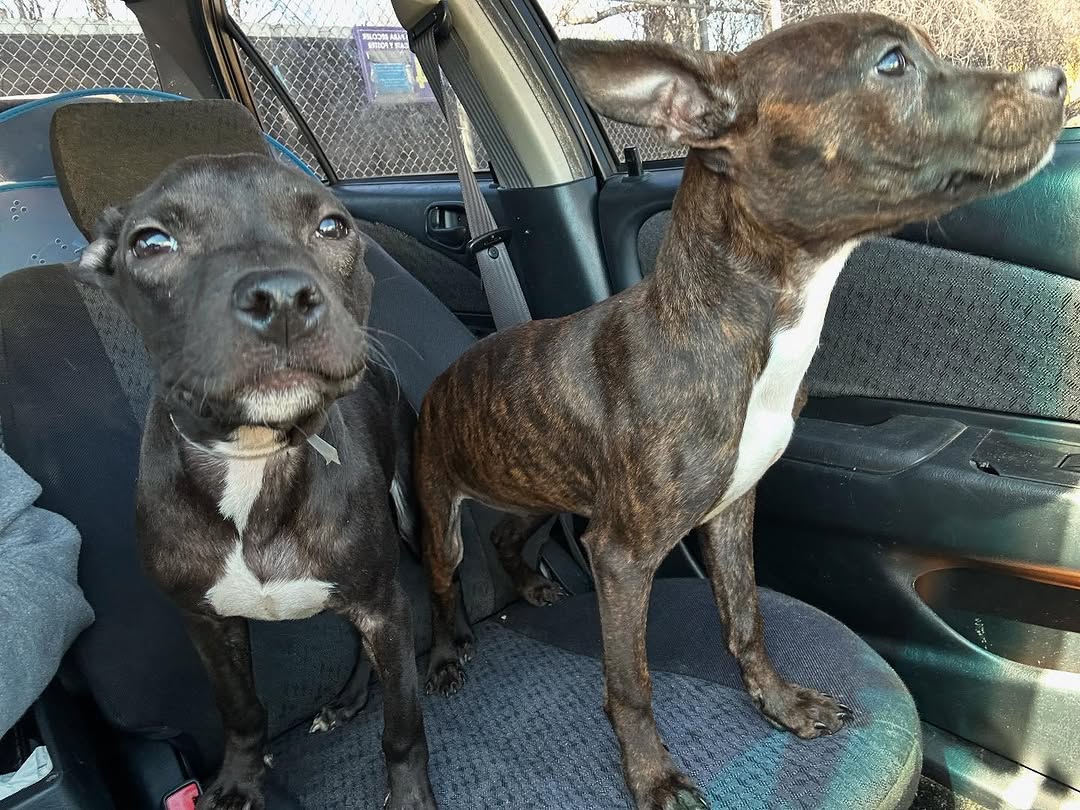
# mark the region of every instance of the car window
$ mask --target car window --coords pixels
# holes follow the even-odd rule
[[[374,178],[449,173],[455,170],[447,127],[422,70],[409,50],[407,36],[397,22],[389,2],[318,0],[286,0],[280,3],[263,0],[227,0],[227,8],[295,102],[338,175],[343,178]],[[317,165],[296,125],[266,79],[245,59],[245,66],[263,127],[268,133],[298,152],[311,166]],[[488,167],[483,144],[466,123],[464,135],[474,170]]]
[[[736,51],[777,26],[818,14],[854,11],[874,11],[909,20],[926,30],[941,54],[952,61],[970,67],[1016,70],[1042,64],[1062,65],[1070,79],[1070,94],[1067,106],[1068,125],[1080,127],[1080,3],[1070,0],[823,0],[695,0],[691,2],[668,2],[664,0],[536,0],[559,37],[664,41],[705,50]],[[618,156],[626,146],[637,146],[644,161],[683,157],[685,150],[672,148],[651,132],[605,119],[604,126]]]
[[[78,89],[111,86],[159,89],[159,81],[149,49],[137,20],[122,0],[0,0],[0,103],[5,107],[43,95]]]

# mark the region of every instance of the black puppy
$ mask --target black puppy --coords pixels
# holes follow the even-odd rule
[[[306,618],[327,609],[339,612],[355,626],[385,688],[384,750],[389,780],[388,808],[435,808],[427,771],[428,754],[418,697],[410,608],[395,576],[399,551],[398,526],[409,531],[407,502],[411,412],[386,371],[368,361],[367,319],[374,282],[364,263],[364,244],[343,204],[317,182],[263,155],[191,158],[174,165],[123,209],[104,212],[77,268],[80,280],[106,288],[133,319],[157,368],[160,386],[147,414],[138,480],[137,527],[140,552],[150,574],[185,613],[189,632],[209,672],[227,734],[222,771],[197,805],[202,810],[256,810],[261,809],[267,716],[254,691],[246,619],[276,620]],[[353,717],[365,701],[368,668],[362,657],[340,697],[316,718],[312,730],[326,730]]]

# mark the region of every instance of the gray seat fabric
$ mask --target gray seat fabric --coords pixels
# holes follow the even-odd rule
[[[813,397],[861,397],[925,402],[1080,423],[1080,331],[1076,327],[1080,310],[1080,285],[1075,279],[1002,260],[894,238],[869,239],[852,253],[833,292],[818,351],[805,379]],[[652,215],[639,231],[638,254],[642,274],[651,273],[670,220],[670,211]]]
[[[140,424],[153,383],[144,350],[126,317],[103,295],[77,287],[59,266],[32,267],[0,277],[0,414],[11,456],[44,487],[40,505],[75,522],[84,537],[79,579],[99,619],[76,643],[74,661],[103,717],[116,728],[173,742],[206,779],[220,757],[220,727],[201,668],[173,608],[141,572],[134,549],[133,500]],[[704,582],[659,582],[654,596],[651,631],[657,715],[676,756],[725,807],[903,808],[910,801],[920,762],[918,723],[910,697],[887,665],[850,631],[806,605],[774,593],[762,595],[770,646],[785,675],[841,695],[859,714],[852,727],[830,739],[804,743],[765,724],[739,686]],[[465,554],[462,575],[469,616],[480,625],[480,652],[462,696],[425,702],[434,780],[444,810],[485,807],[566,809],[625,806],[612,734],[601,712],[595,600],[583,595],[543,611],[515,607],[500,617],[512,594],[487,537],[495,515],[477,508],[464,521]],[[307,736],[309,718],[341,687],[354,656],[353,644],[338,618],[324,616],[302,622],[254,624],[253,641],[257,684],[270,713],[279,780],[309,809],[378,806],[382,799],[379,698],[347,729],[324,736]],[[375,245],[367,258],[377,281],[371,323],[414,407],[434,377],[472,342],[468,331],[425,288]],[[404,552],[400,576],[413,601],[419,653],[429,645],[427,590],[417,560]]]
[[[650,620],[650,654],[657,721],[675,759],[704,789],[716,807],[768,810],[775,808],[905,808],[914,796],[922,759],[916,709],[898,677],[866,644],[833,619],[787,596],[761,590],[768,647],[785,677],[824,689],[853,706],[856,716],[843,731],[831,737],[805,742],[768,724],[754,708],[740,682],[735,662],[726,652],[710,589],[703,580],[660,580],[654,590]],[[453,698],[429,697],[424,703],[425,723],[431,746],[432,780],[440,807],[564,810],[631,807],[622,782],[617,744],[602,709],[598,614],[595,600],[587,594],[546,609],[518,607],[478,627],[478,647],[464,690]],[[349,726],[328,735],[311,735],[297,727],[273,741],[278,773],[306,808],[354,808],[357,797],[377,798],[384,777],[379,747],[381,700],[377,692],[365,712]]]
[[[116,309],[99,300],[93,320],[71,282],[51,266],[0,278],[0,413],[13,438],[11,452],[44,485],[43,505],[69,517],[84,533],[81,579],[100,620],[77,644],[77,659],[106,718],[118,727],[173,739],[190,753],[204,777],[214,768],[217,722],[208,701],[205,680],[167,604],[146,582],[135,563],[130,509],[138,431],[132,403],[120,390],[146,392],[149,376],[140,349],[118,350],[123,339],[138,341]],[[917,718],[907,691],[883,661],[848,629],[800,602],[774,594],[762,597],[770,645],[785,675],[833,691],[855,707],[859,720],[834,738],[807,743],[767,726],[746,698],[723,647],[717,616],[704,582],[658,582],[653,602],[651,661],[657,673],[656,713],[677,757],[727,807],[904,808],[910,800],[920,764]],[[425,701],[426,721],[432,748],[433,776],[444,810],[481,806],[565,808],[625,806],[613,738],[601,711],[595,599],[584,595],[545,610],[513,609],[505,622],[489,619],[480,629],[481,647],[464,693],[454,699]],[[305,734],[312,715],[343,683],[355,649],[339,619],[324,616],[302,622],[255,624],[253,635],[257,683],[270,712],[278,765],[274,773],[308,809],[371,806],[382,799],[379,697],[350,728],[321,737]],[[421,285],[376,247],[369,256],[377,280],[373,321],[393,361],[404,389],[414,402],[436,374],[471,341],[467,332]],[[486,538],[492,516],[481,511],[465,524],[466,560],[463,573],[472,619],[482,619],[504,606],[510,593]],[[426,586],[416,560],[404,553],[400,575],[413,598],[420,651],[428,642]],[[96,325],[97,338],[63,342],[79,318]]]

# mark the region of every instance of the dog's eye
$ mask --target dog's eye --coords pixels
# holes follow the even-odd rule
[[[175,252],[179,248],[176,239],[159,229],[153,228],[149,228],[138,231],[131,240],[131,249],[136,258],[147,258],[163,254]]]
[[[883,75],[893,77],[904,75],[908,67],[908,62],[900,48],[894,48],[885,54],[879,61],[876,66],[877,72]]]
[[[320,221],[316,231],[316,235],[322,238],[333,239],[343,239],[348,233],[348,226],[342,218],[336,215],[332,215],[326,217]]]

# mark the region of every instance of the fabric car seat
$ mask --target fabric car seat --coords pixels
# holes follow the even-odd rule
[[[175,609],[140,570],[134,546],[134,499],[140,431],[154,383],[145,349],[129,320],[102,292],[76,284],[62,264],[32,266],[0,277],[0,424],[7,452],[45,488],[39,505],[68,517],[84,535],[79,577],[98,618],[73,647],[71,664],[100,714],[118,736],[167,745],[202,780],[210,779],[221,755],[221,730],[207,681]],[[855,718],[835,736],[806,742],[770,726],[751,703],[727,648],[708,584],[705,580],[661,579],[654,585],[649,618],[649,648],[657,722],[674,758],[710,796],[715,808],[899,809],[911,804],[921,767],[920,725],[913,701],[900,679],[862,639],[822,612],[778,592],[761,591],[767,645],[782,676],[836,695],[855,710]],[[423,699],[433,785],[442,810],[482,808],[628,808],[616,741],[603,712],[597,600],[586,592],[541,610],[517,602],[488,538],[496,513],[470,506],[464,518],[463,591],[480,642],[461,694]],[[384,789],[379,688],[354,723],[328,734],[308,734],[311,718],[343,685],[355,657],[355,643],[344,621],[325,615],[298,622],[252,623],[253,656],[259,694],[268,708],[274,758],[272,807],[318,810],[380,806]],[[177,101],[152,104],[73,104],[53,115],[52,147],[60,188],[74,224],[86,239],[101,208],[123,201],[182,155],[257,151],[268,146],[246,110],[229,102]],[[431,293],[375,243],[366,259],[376,280],[371,318],[410,402],[417,408],[430,382],[474,341],[470,333]],[[413,601],[419,657],[430,641],[426,586],[418,559],[403,549],[400,576]]]

